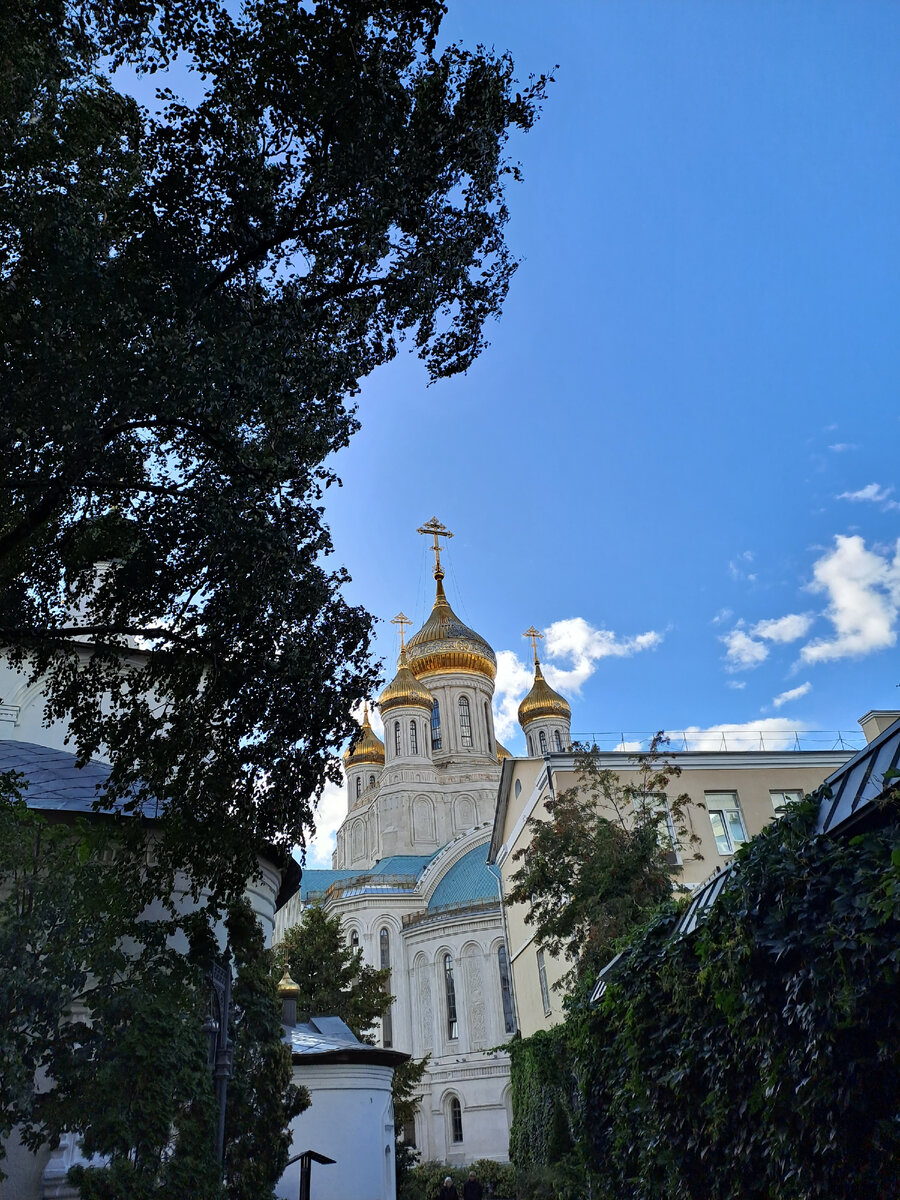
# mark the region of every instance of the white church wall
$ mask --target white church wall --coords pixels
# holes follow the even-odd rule
[[[318,1200],[395,1200],[393,1113],[391,1094],[392,1068],[370,1064],[301,1064],[294,1064],[293,1081],[308,1087],[312,1100],[311,1107],[293,1121],[291,1156],[311,1149],[336,1160],[333,1165],[312,1164],[311,1194]],[[285,1173],[275,1191],[280,1200],[295,1200],[299,1193],[299,1163],[294,1163]]]

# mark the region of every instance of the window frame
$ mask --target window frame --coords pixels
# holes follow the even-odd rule
[[[458,711],[461,745],[462,748],[473,748],[474,743],[471,716],[471,708],[468,697],[464,694],[458,697]]]
[[[795,788],[793,789],[769,789],[769,795],[772,803],[773,811],[776,816],[780,816],[787,804],[795,802],[803,798],[804,793],[802,788]],[[776,797],[781,797],[781,802],[777,801]]]
[[[418,755],[418,740],[417,727],[415,719],[410,719],[410,751],[411,755]]]
[[[447,1039],[451,1041],[459,1040],[459,1022],[455,983],[454,964],[453,956],[448,952],[443,955],[444,988],[445,996],[446,1018]]]
[[[498,948],[498,970],[500,982],[501,998],[505,1034],[515,1034],[517,1026],[511,984],[511,976],[508,953],[505,945],[501,944]]]
[[[463,1144],[464,1138],[461,1103],[457,1095],[452,1095],[449,1100],[448,1111],[450,1122],[450,1136],[451,1144],[457,1145]]]
[[[732,857],[737,848],[749,840],[746,823],[740,804],[737,791],[725,792],[705,793],[704,798],[712,832],[718,853],[724,857]],[[740,824],[741,836],[735,840],[733,827],[734,822],[729,820],[728,814],[736,815]],[[722,833],[716,833],[716,826],[713,819],[714,815],[720,820]],[[732,799],[733,803],[727,804],[728,797]]]
[[[436,697],[433,703],[431,719],[431,751],[442,750],[441,725],[439,701]]]
[[[547,980],[545,958],[543,950],[539,949],[536,953],[536,957],[541,995],[545,1017],[550,1017],[552,1010],[548,984]]]

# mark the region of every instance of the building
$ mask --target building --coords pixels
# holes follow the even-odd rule
[[[434,536],[436,593],[432,612],[421,629],[406,642],[407,618],[400,614],[401,648],[396,674],[378,699],[386,737],[382,744],[365,714],[359,735],[345,756],[348,812],[338,832],[332,871],[305,870],[300,893],[276,915],[276,936],[299,920],[303,905],[314,901],[342,917],[347,936],[371,966],[390,968],[393,1003],[378,1032],[379,1044],[430,1059],[415,1127],[405,1132],[424,1158],[464,1164],[480,1158],[507,1159],[510,1115],[508,1056],[498,1049],[515,1031],[498,872],[486,862],[504,750],[495,738],[491,708],[497,662],[491,646],[454,614],[444,594],[439,539],[448,533],[434,520],[421,530]]]
[[[674,786],[689,797],[685,812],[689,829],[700,840],[684,859],[678,854],[680,881],[691,889],[730,861],[737,846],[761,830],[785,803],[813,791],[852,756],[851,750],[706,751],[690,750],[667,754],[682,770]],[[528,631],[535,646],[535,685],[520,706],[519,717],[529,749],[529,758],[510,758],[503,763],[487,861],[499,870],[504,895],[511,890],[510,878],[517,869],[516,854],[526,850],[531,840],[529,821],[547,818],[546,803],[552,796],[578,784],[576,757],[570,746],[571,711],[567,702],[544,681],[536,649],[537,630]],[[527,906],[517,904],[506,909],[509,958],[518,1025],[524,1037],[562,1020],[562,992],[555,986],[572,966],[537,947],[533,925],[526,924]],[[636,776],[638,768],[632,751],[601,752],[599,764],[625,779]],[[874,736],[895,714],[870,713],[860,721],[867,736]]]

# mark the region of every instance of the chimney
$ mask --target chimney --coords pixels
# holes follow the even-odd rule
[[[864,733],[867,743],[870,743],[900,718],[900,710],[871,710],[859,719],[859,723]]]

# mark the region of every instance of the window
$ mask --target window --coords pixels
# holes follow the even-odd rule
[[[431,742],[432,750],[440,750],[442,745],[441,740],[440,717],[439,702],[435,699],[432,710],[431,723]]]
[[[370,774],[368,783],[370,787],[374,787],[376,782],[375,774]]]
[[[775,815],[780,815],[785,805],[798,801],[802,798],[803,792],[799,789],[794,789],[790,790],[770,790],[770,795]]]
[[[540,751],[543,756],[547,753],[547,743],[546,734],[544,730],[539,731],[539,737]]]
[[[360,797],[361,793],[361,777],[357,775],[356,782],[356,798]]]
[[[380,968],[390,970],[390,938],[388,929],[384,926],[379,932]],[[385,1048],[392,1048],[392,1014],[390,1006],[382,1016],[382,1041]],[[385,987],[389,990],[389,979]]]
[[[736,847],[748,840],[736,793],[706,793],[707,808],[718,851],[722,855],[732,855]]]
[[[399,721],[394,721],[394,742],[395,756],[401,756],[401,744],[400,725]]]
[[[418,747],[417,728],[415,720],[410,720],[410,751],[412,755],[418,755]]]
[[[351,932],[350,939],[351,946],[354,950],[359,949],[359,944],[360,940],[358,931],[354,930]]]
[[[534,751],[532,737],[530,733],[527,738],[528,742],[529,756],[532,757],[534,756]]]
[[[469,701],[467,697],[461,696],[458,703],[461,738],[461,743],[464,748],[471,748],[473,743]]]
[[[544,954],[542,950],[537,950],[537,963],[541,995],[542,999],[544,1012],[545,1016],[550,1016],[551,1012],[551,1007],[549,991],[547,981]]]
[[[410,1147],[416,1148],[416,1129],[414,1118],[405,1122],[403,1126],[402,1136],[404,1144]]]
[[[641,823],[656,823],[658,843],[667,853],[666,857],[669,865],[675,866],[681,863],[678,841],[674,822],[667,798],[664,794],[654,794],[642,793],[635,796],[633,803],[636,816]]]
[[[447,1035],[450,1040],[458,1038],[458,1022],[455,989],[453,960],[450,954],[445,954],[443,959],[446,1003],[447,1017]]]
[[[453,1096],[450,1101],[449,1110],[450,1114],[451,1134],[451,1139],[454,1144],[458,1144],[463,1142],[463,1132],[461,1108],[460,1102],[458,1098]]]
[[[557,752],[561,752],[563,747],[562,746],[561,736],[559,730],[555,730],[554,733],[555,748]]]
[[[484,711],[486,735],[486,746],[488,754],[493,753],[493,743],[491,733],[491,725],[489,707],[488,703],[484,702]]]
[[[521,793],[522,789],[521,781],[516,778],[515,785],[515,797],[518,798]]]
[[[498,963],[505,1032],[514,1034],[516,1026],[511,989],[508,958],[505,945],[498,948]]]

